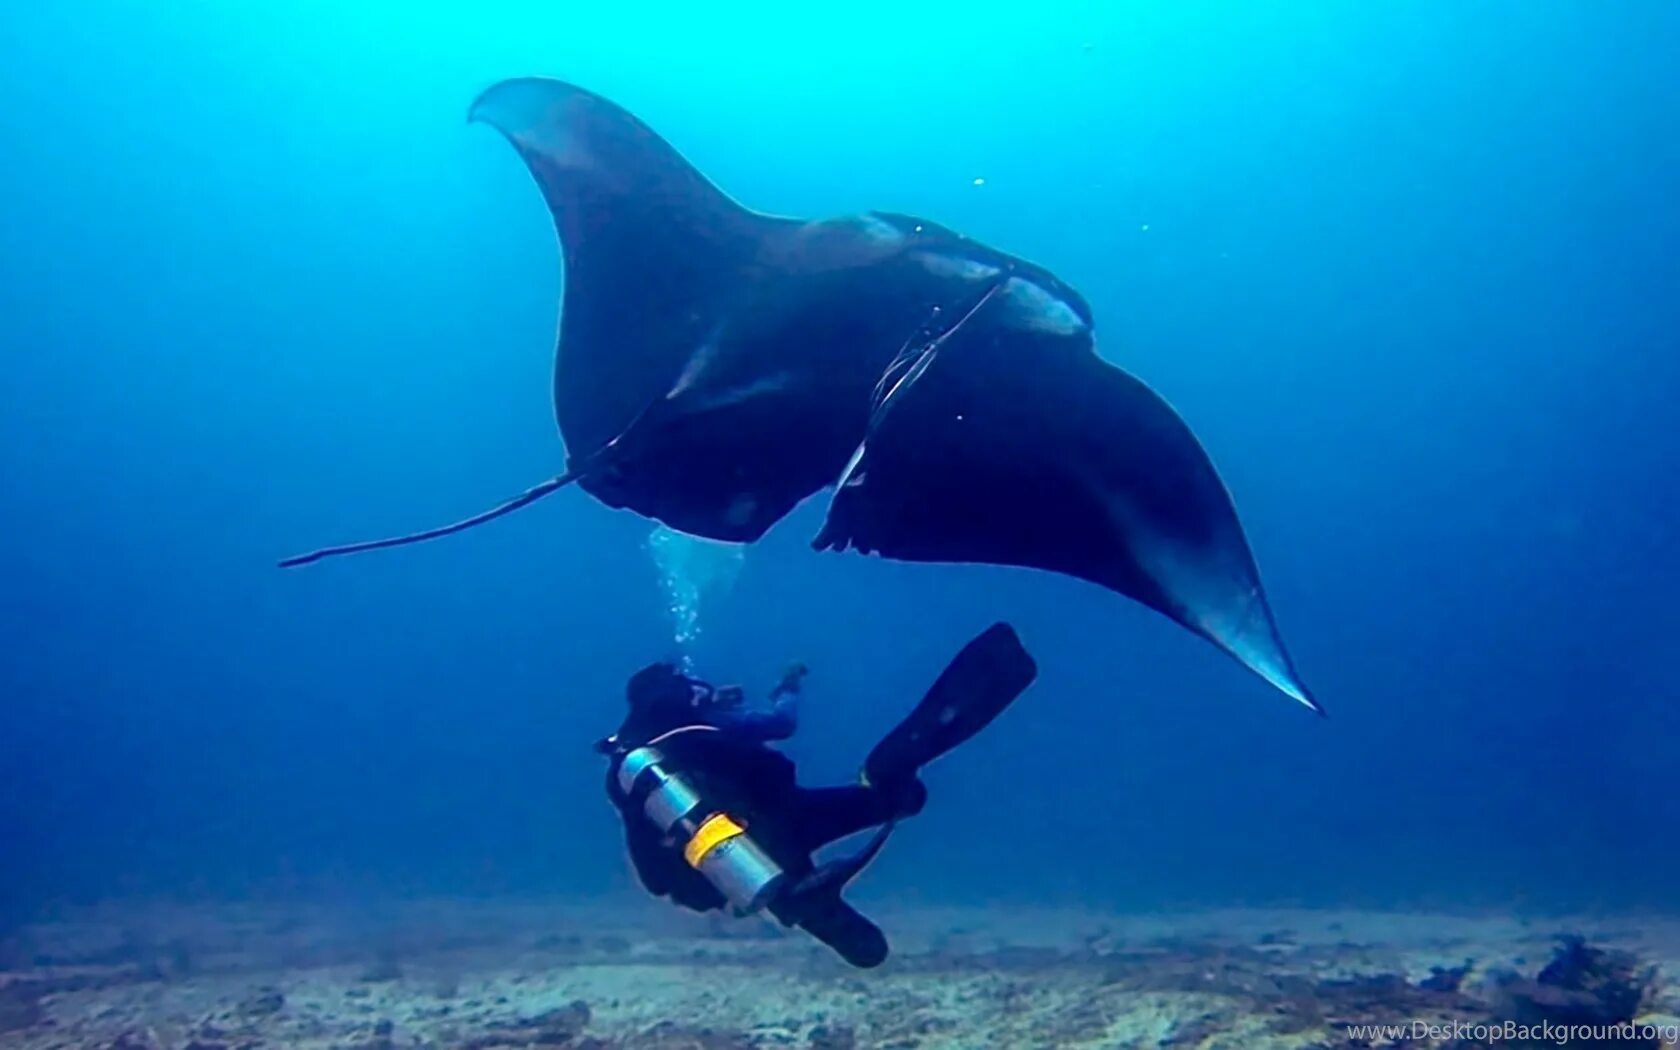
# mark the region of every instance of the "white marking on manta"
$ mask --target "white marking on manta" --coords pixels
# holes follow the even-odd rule
[[[1000,272],[999,268],[972,259],[935,252],[915,252],[915,259],[931,274],[941,277],[951,277],[973,282],[993,277]]]
[[[680,411],[691,413],[719,410],[741,404],[759,396],[775,393],[787,387],[793,375],[787,370],[771,373],[748,382],[715,390],[704,396],[695,396],[691,391],[697,387],[689,386],[676,388],[666,397],[666,401],[681,401]]]
[[[900,240],[904,235],[900,229],[878,216],[865,214],[859,224],[863,233],[871,239],[879,243],[888,243]]]
[[[692,412],[721,408],[742,402],[756,395],[775,392],[785,387],[792,378],[792,373],[786,369],[769,373],[745,383],[718,388],[701,397],[695,397],[697,391],[704,391],[705,374],[720,355],[719,334],[722,322],[694,351],[677,381],[663,398],[668,402],[683,402],[683,409]]]
[[[1020,277],[1012,277],[1005,286],[1002,296],[1010,320],[1031,330],[1060,335],[1074,335],[1087,330],[1087,326],[1074,308],[1036,283]]]

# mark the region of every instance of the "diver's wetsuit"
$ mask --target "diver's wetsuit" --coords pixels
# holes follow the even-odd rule
[[[707,724],[736,735],[765,742],[789,739],[797,730],[797,694],[787,693],[774,698],[768,711],[747,710],[739,706],[721,707],[715,705],[709,710],[701,712],[702,720]]]
[[[713,695],[707,685],[679,675],[668,665],[652,665],[632,678],[628,692],[632,707],[618,733],[598,747],[612,757],[606,783],[608,795],[624,818],[630,855],[642,884],[651,893],[698,912],[726,908],[729,900],[668,841],[618,783],[624,754],[649,743],[711,804],[735,817],[785,874],[788,888],[772,897],[767,909],[785,925],[799,925],[857,966],[875,966],[887,956],[887,945],[882,931],[840,899],[840,891],[876,854],[895,821],[919,812],[927,800],[918,769],[983,728],[1032,681],[1037,669],[1007,625],[998,625],[968,644],[910,716],[878,744],[865,763],[865,783],[813,789],[797,785],[794,762],[765,743],[791,734],[795,718],[789,703],[782,714],[758,715],[693,699]],[[818,866],[812,855],[820,848],[873,826],[881,829],[858,854]]]
[[[739,818],[794,883],[817,871],[811,855],[832,842],[918,811],[926,795],[918,781],[899,782],[886,787],[858,785],[816,788],[798,786],[793,761],[765,744],[790,737],[798,725],[794,695],[779,695],[768,713],[711,702],[715,692],[708,684],[676,674],[668,665],[651,665],[633,678],[629,692],[633,708],[613,740],[618,753],[608,768],[607,792],[625,820],[628,850],[646,891],[698,912],[726,908],[727,898],[668,844],[617,783],[622,754],[651,741],[713,803]],[[849,946],[841,954],[866,958],[886,947],[878,929],[836,899],[822,908],[823,918]],[[802,921],[796,910],[779,901],[769,910],[788,926]]]

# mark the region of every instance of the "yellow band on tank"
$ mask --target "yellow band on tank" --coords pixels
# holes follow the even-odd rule
[[[698,868],[704,857],[721,844],[744,833],[744,828],[724,813],[717,813],[704,821],[684,848],[684,858],[691,867]]]

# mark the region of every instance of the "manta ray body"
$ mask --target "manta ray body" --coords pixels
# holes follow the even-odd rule
[[[529,78],[497,83],[474,102],[469,117],[499,130],[522,157],[552,212],[565,265],[553,402],[568,455],[565,472],[480,515],[426,532],[312,552],[281,564],[413,542],[474,527],[573,483],[607,506],[625,508],[687,533],[724,541],[752,543],[800,502],[827,487],[835,490],[814,546],[921,562],[969,562],[1030,567],[1080,578],[1139,601],[1214,643],[1289,696],[1322,713],[1296,673],[1280,639],[1232,501],[1203,448],[1173,409],[1141,381],[1096,355],[1089,304],[1051,272],[924,219],[887,212],[811,221],[755,213],[728,197],[634,115],[598,95],[560,81]]]

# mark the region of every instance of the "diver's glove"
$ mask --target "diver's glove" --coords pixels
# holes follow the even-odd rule
[[[780,679],[770,692],[769,698],[773,701],[784,695],[794,696],[801,692],[803,679],[808,673],[808,668],[802,662],[794,662],[785,669]]]

